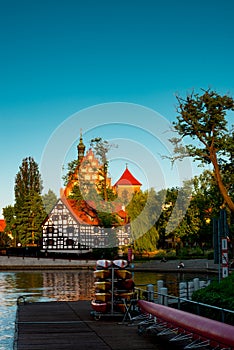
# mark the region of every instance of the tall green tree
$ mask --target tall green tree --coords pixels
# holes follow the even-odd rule
[[[159,223],[167,226],[169,233],[168,237],[173,238],[173,242],[181,242],[181,244],[190,246],[197,245],[202,246],[212,247],[212,218],[219,215],[220,207],[222,204],[222,197],[219,191],[215,180],[210,171],[204,171],[201,175],[197,176],[194,179],[184,182],[183,188],[178,191],[182,195],[179,201],[175,195],[171,202],[173,204],[167,208],[162,213],[160,217]],[[179,218],[179,224],[174,226],[174,222],[169,220],[166,215],[171,215],[171,211],[173,213],[175,218]],[[186,201],[188,194],[190,195],[190,202],[185,212],[184,204]],[[172,190],[168,190],[168,194],[170,194]],[[172,229],[170,231],[170,225],[172,225]]]
[[[68,181],[77,180],[78,180],[78,174],[77,170],[79,165],[79,160],[77,159],[75,160],[73,160],[67,164],[67,171],[65,175],[63,175],[64,185],[66,185],[70,182]],[[80,177],[80,174],[79,175]]]
[[[211,247],[212,245],[212,218],[218,215],[222,201],[222,196],[218,190],[217,185],[210,171],[204,171],[202,174],[189,181],[185,181],[182,188],[172,188],[160,191],[157,196],[162,196],[166,192],[165,201],[162,206],[162,211],[159,219],[156,224],[156,226],[160,235],[160,247],[165,248],[168,238],[174,246],[187,245],[191,246],[195,245],[199,245],[202,247],[205,245]]]
[[[10,235],[13,239],[11,243],[11,245],[15,246],[16,242],[16,238],[15,223],[15,214],[14,207],[12,206],[8,206],[4,208],[3,209],[3,213],[4,219],[6,223],[5,232],[8,237],[10,237]],[[7,242],[9,243],[8,239]]]
[[[80,186],[77,184],[75,184],[72,189],[71,193],[68,198],[71,199],[73,199],[77,201],[80,201],[84,199],[80,189]]]
[[[216,182],[225,204],[229,207],[232,213],[234,213],[234,204],[232,188],[233,180],[233,172],[234,136],[233,129],[228,130],[227,113],[234,111],[234,102],[233,98],[226,95],[221,96],[217,92],[209,90],[202,90],[202,94],[193,93],[184,98],[178,96],[177,99],[178,104],[177,109],[178,114],[177,121],[173,123],[174,128],[181,137],[170,139],[174,146],[175,155],[172,160],[180,159],[184,157],[193,157],[194,160],[204,164],[209,164],[213,166],[213,174]],[[182,139],[186,140],[191,140],[194,142],[183,146],[181,142]]]
[[[57,197],[55,193],[50,189],[49,188],[48,193],[47,193],[42,196],[43,203],[46,213],[49,213],[52,209],[57,201]]]
[[[110,144],[108,141],[104,140],[100,137],[99,137],[92,139],[90,143],[91,146],[94,150],[95,154],[99,161],[101,165],[102,166],[98,169],[99,175],[101,179],[97,184],[98,190],[101,194],[103,197],[104,201],[113,200],[114,196],[115,197],[112,190],[108,188],[107,184],[108,172],[108,162],[107,155],[110,150],[115,145]]]
[[[167,230],[168,223],[169,221],[175,205],[178,194],[179,189],[177,188],[173,188],[169,189],[164,189],[158,192],[157,195],[157,199],[161,206],[161,212],[159,217],[156,223],[156,227],[159,233],[159,241],[158,243],[159,247],[164,249],[166,246],[166,242],[170,239],[173,243],[175,238],[174,233],[170,231],[172,230]]]
[[[11,244],[11,238],[4,232],[0,232],[0,247],[9,247]]]
[[[132,199],[126,208],[130,221],[132,236],[134,242],[134,246],[135,250],[140,251],[154,251],[157,247],[158,242],[159,238],[159,234],[156,228],[155,223],[159,215],[160,210],[155,191],[151,188],[149,191],[141,192],[143,191],[137,192],[133,195]]]
[[[188,211],[186,216],[188,217],[191,224],[197,223],[197,227],[193,227],[192,233],[193,233],[192,237],[197,236],[196,241],[200,246],[204,246],[212,247],[213,236],[212,227],[212,218],[219,216],[219,212],[223,201],[223,199],[219,191],[215,180],[211,172],[206,170],[201,175],[197,176],[196,175],[192,181],[193,185],[192,197]]]
[[[42,182],[41,177],[38,165],[31,156],[27,158],[24,158],[15,179],[15,196],[16,204],[32,193],[36,193],[41,194],[42,188]]]
[[[203,173],[198,176],[195,176],[192,181],[193,185],[192,200],[196,200],[197,204],[201,210],[202,218],[209,221],[214,217],[218,217],[220,209],[223,203],[223,199],[218,189],[218,187],[213,175],[209,170],[205,170]]]
[[[191,246],[199,244],[200,240],[199,237],[200,233],[200,229],[203,224],[201,216],[201,208],[197,205],[196,196],[192,196],[189,199],[189,205],[184,206],[184,204],[188,199],[188,195],[191,196],[191,189],[192,181],[186,181],[183,186],[179,191],[180,199],[177,198],[173,211],[174,217],[176,217],[180,220],[176,220],[176,225],[174,225],[172,221],[172,226],[171,235],[172,233],[177,249],[182,245],[187,245]],[[170,227],[170,221],[168,226]]]
[[[39,170],[38,165],[31,156],[23,160],[15,179],[15,203],[14,207],[15,215],[15,229],[17,233],[17,244],[19,243],[23,245],[40,243],[41,235],[41,224],[44,218],[46,213],[44,208],[41,194],[42,188],[42,183],[41,176]]]

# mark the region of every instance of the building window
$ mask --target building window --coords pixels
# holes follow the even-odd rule
[[[74,244],[74,240],[72,239],[67,239],[66,241],[66,245],[69,246],[73,246]]]
[[[76,232],[75,231],[75,228],[72,226],[68,226],[66,230],[67,232],[67,234],[72,233]]]
[[[95,237],[93,241],[94,246],[99,246],[100,243],[99,238]]]
[[[128,238],[124,238],[124,245],[128,245],[129,243],[129,239]]]
[[[52,233],[54,233],[54,227],[52,226],[48,226],[47,228],[46,226],[46,230],[47,234]]]
[[[53,221],[58,221],[59,219],[59,215],[53,215],[52,218]]]
[[[54,240],[52,239],[47,239],[46,241],[46,245],[49,246],[53,246],[54,244]]]
[[[94,227],[93,229],[94,233],[99,233],[99,227]]]

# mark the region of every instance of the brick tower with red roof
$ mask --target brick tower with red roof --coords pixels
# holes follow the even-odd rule
[[[136,192],[139,192],[142,184],[135,178],[129,170],[126,164],[126,168],[124,172],[117,182],[115,183],[113,187],[116,192],[117,193],[119,198],[124,198],[130,200],[132,195]]]

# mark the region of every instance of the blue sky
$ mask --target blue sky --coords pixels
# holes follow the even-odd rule
[[[178,185],[181,176],[176,177],[168,164],[157,155],[165,150],[165,134],[154,126],[163,124],[162,120],[170,122],[175,120],[176,93],[184,95],[193,89],[197,90],[210,87],[221,93],[228,93],[234,97],[234,31],[233,22],[234,4],[233,0],[213,1],[209,0],[201,1],[113,0],[69,0],[63,1],[47,0],[1,0],[0,23],[0,99],[1,145],[0,209],[8,205],[14,204],[14,188],[15,176],[24,157],[32,156],[43,169],[43,182],[52,188],[53,181],[47,181],[46,177],[51,178],[54,173],[45,160],[45,153],[53,142],[58,142],[58,147],[53,146],[53,159],[62,159],[56,166],[76,158],[76,140],[82,127],[87,146],[91,137],[100,136],[106,139],[119,141],[126,151],[111,154],[110,171],[115,181],[120,176],[127,161],[131,171],[143,182],[144,188],[154,183],[151,177],[158,165],[155,183],[160,178],[166,186]],[[122,102],[126,108],[120,119],[114,112],[116,102]],[[147,156],[142,156],[145,162],[138,161],[142,153],[134,150],[134,144],[146,149]],[[72,135],[65,148],[60,132],[67,139]],[[155,111],[155,123],[153,117],[148,115],[148,111]],[[155,160],[155,168],[151,168],[151,155]],[[110,117],[105,113],[111,104]],[[125,149],[132,149],[129,155]],[[142,112],[134,116],[136,110]],[[140,105],[145,107],[145,114]]]

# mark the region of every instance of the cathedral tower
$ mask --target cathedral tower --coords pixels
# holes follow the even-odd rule
[[[84,156],[85,150],[85,146],[83,142],[82,133],[82,128],[80,131],[80,141],[77,147],[78,153],[78,164],[80,164]]]

